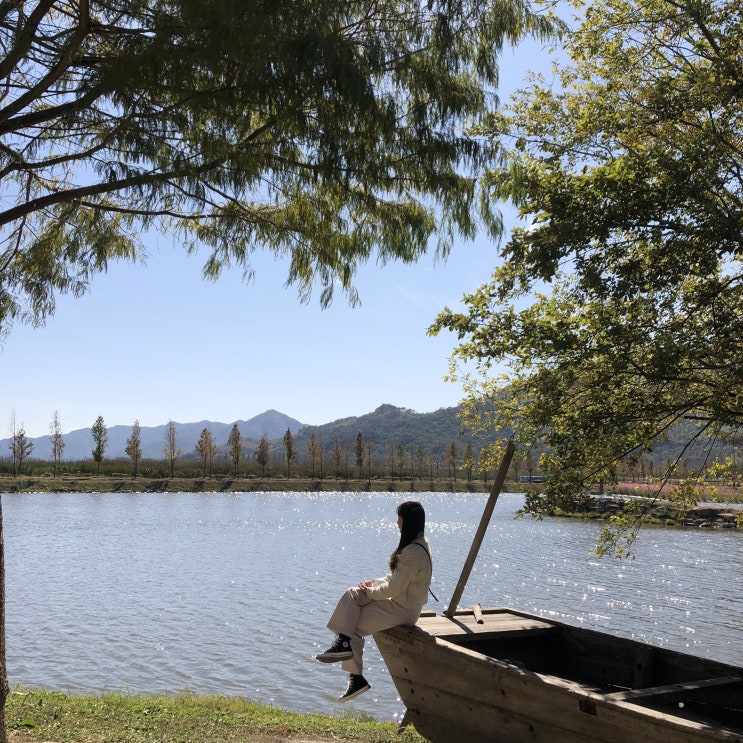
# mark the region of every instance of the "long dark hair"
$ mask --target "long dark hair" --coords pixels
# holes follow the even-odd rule
[[[423,507],[418,501],[407,501],[400,504],[397,509],[397,515],[402,518],[402,526],[400,538],[398,545],[389,558],[389,567],[393,573],[396,569],[400,552],[418,537],[425,529],[425,512]]]

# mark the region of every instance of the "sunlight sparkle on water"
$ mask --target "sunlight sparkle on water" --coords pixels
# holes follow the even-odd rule
[[[13,494],[3,497],[7,574],[8,673],[17,684],[93,692],[119,689],[147,693],[183,691],[242,695],[293,710],[331,713],[339,709],[335,699],[346,683],[343,673],[313,660],[332,638],[324,625],[342,590],[362,579],[384,575],[389,554],[397,542],[395,508],[409,493],[96,494],[67,494],[62,498],[40,494]],[[621,563],[592,556],[600,526],[595,523],[546,519],[542,522],[513,518],[524,497],[502,494],[460,604],[508,605],[545,616],[681,649],[692,644],[697,653],[743,666],[743,533],[698,534],[692,531],[653,530],[639,534],[634,561]],[[453,591],[487,498],[485,494],[415,493],[426,508],[434,561],[434,591],[441,601],[427,606],[441,613]],[[375,695],[355,701],[353,706],[380,719],[401,719],[403,708],[374,642],[369,641],[364,664]]]

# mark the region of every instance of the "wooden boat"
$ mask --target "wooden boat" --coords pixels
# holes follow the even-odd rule
[[[452,600],[443,617],[426,611],[414,627],[397,627],[375,634],[375,640],[407,710],[401,726],[413,724],[419,733],[433,743],[660,743],[697,743],[708,742],[743,743],[743,668],[665,649],[505,608],[456,610],[514,451],[510,443]]]
[[[595,631],[572,626],[511,609],[483,609],[480,622],[475,610],[456,611],[451,618],[426,612],[415,627],[397,627],[374,636],[407,711],[402,724],[413,724],[419,733],[433,743],[515,743],[539,741],[554,743],[698,743],[705,741],[743,742],[743,669]]]

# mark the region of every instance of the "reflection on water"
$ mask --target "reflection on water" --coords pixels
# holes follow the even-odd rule
[[[341,668],[314,662],[314,655],[333,639],[324,626],[341,591],[362,579],[382,576],[397,539],[395,506],[411,496],[425,503],[434,558],[434,592],[442,602],[427,606],[441,613],[453,592],[485,503],[486,495],[418,493],[247,493],[243,494],[7,494],[3,496],[7,579],[7,652],[10,683],[78,691],[123,690],[147,693],[189,691],[244,696],[296,711],[337,712],[336,696],[346,685]],[[597,524],[557,520],[513,519],[522,497],[502,494],[461,603],[513,607],[743,666],[743,533],[650,529],[640,532],[633,561],[596,560],[591,554],[600,528]],[[372,690],[350,705],[382,719],[395,719],[405,711],[372,641],[364,658]]]

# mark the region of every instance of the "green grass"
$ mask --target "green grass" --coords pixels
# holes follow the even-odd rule
[[[99,743],[204,743],[277,743],[281,741],[362,741],[366,743],[424,743],[411,727],[399,735],[395,723],[380,723],[363,714],[348,713],[339,717],[289,712],[236,697],[195,695],[184,693],[174,696],[150,696],[115,693],[72,695],[57,691],[12,688],[6,706],[6,726],[12,743],[29,741]]]

